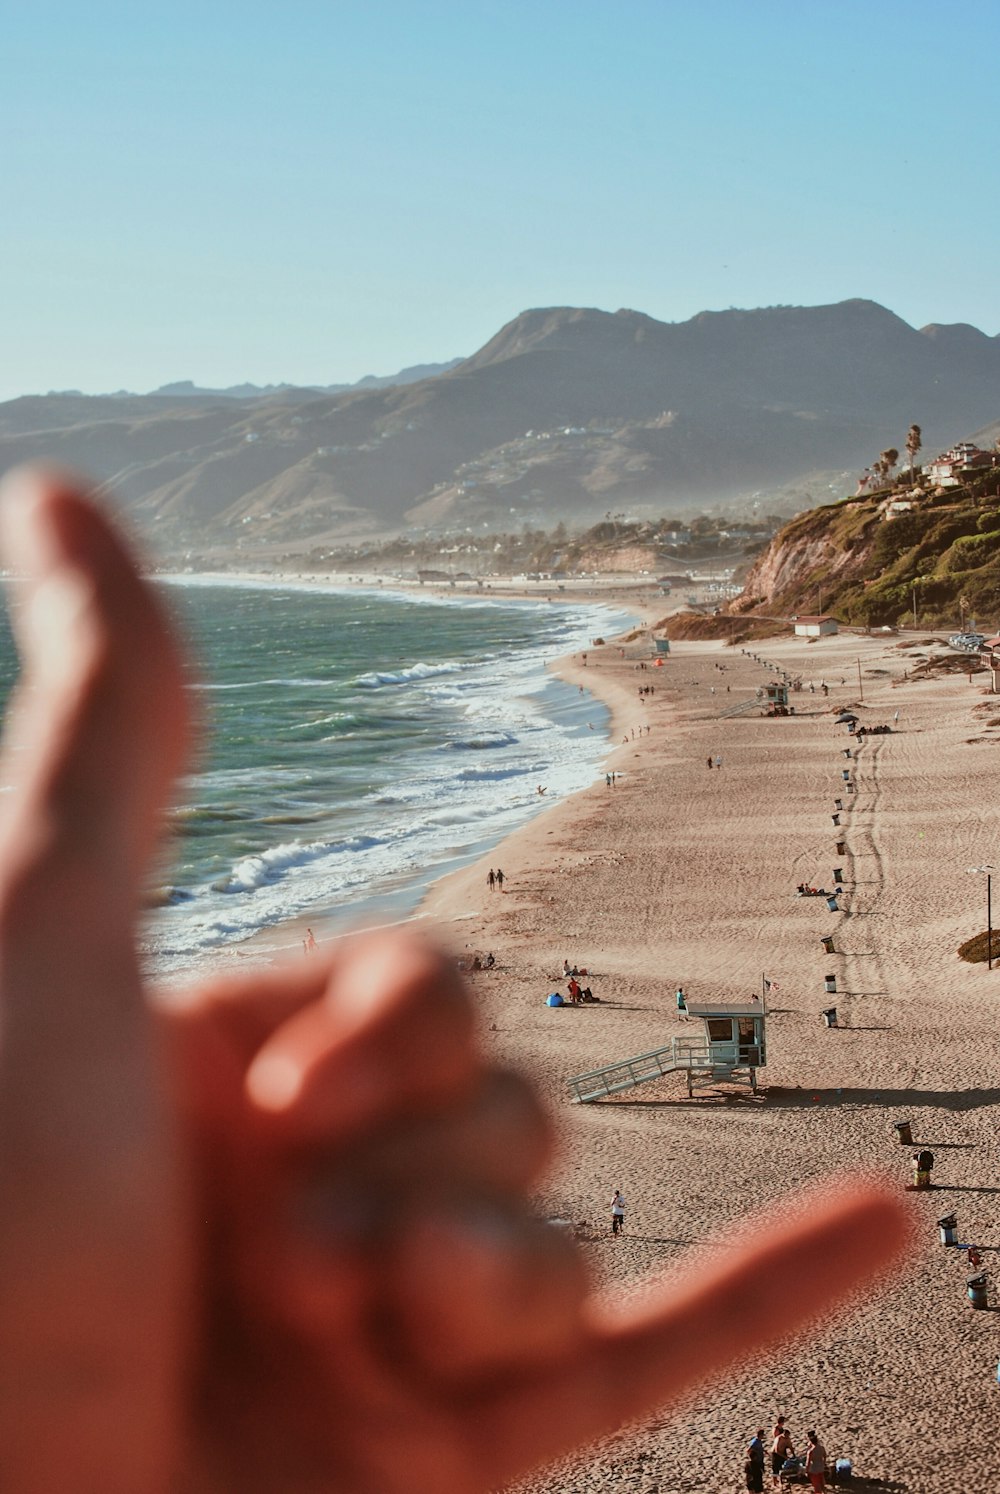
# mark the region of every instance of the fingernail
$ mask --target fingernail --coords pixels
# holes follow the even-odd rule
[[[265,1054],[253,1062],[247,1074],[246,1085],[249,1095],[260,1108],[272,1112],[285,1111],[293,1105],[301,1092],[304,1078],[302,1067],[289,1057],[278,1054]]]
[[[387,1091],[385,1078],[380,1066],[364,1054],[345,1051],[334,1068],[327,1066],[321,1076],[310,1082],[310,1066],[286,1054],[263,1054],[254,1061],[247,1074],[246,1087],[251,1098],[260,1108],[273,1114],[285,1114],[298,1109],[298,1122],[306,1124],[314,1111],[318,1123],[334,1131],[346,1125],[353,1129],[366,1124],[384,1104]]]

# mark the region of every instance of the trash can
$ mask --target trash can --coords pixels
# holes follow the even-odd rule
[[[831,994],[836,992],[836,978],[834,974],[827,974],[824,978],[824,985],[826,993]]]
[[[848,759],[852,759],[852,753],[850,748],[845,748],[847,749],[843,749],[843,755]]]
[[[824,1023],[827,1028],[834,1028],[838,1026],[837,1015],[837,1007],[832,1007],[821,1012]]]
[[[839,867],[833,868],[833,877],[836,884],[842,885],[843,881],[843,869]]]
[[[953,1214],[949,1214],[938,1219],[940,1243],[947,1247],[957,1246],[957,1217]]]
[[[844,807],[842,799],[836,797],[835,802],[835,808],[838,812],[842,812]]]
[[[984,1309],[988,1306],[987,1295],[987,1274],[983,1272],[967,1278],[967,1295],[971,1307],[978,1309]]]
[[[835,953],[833,936],[820,936],[824,951],[828,954]]]
[[[850,781],[850,769],[845,768],[842,772],[842,778],[845,783]]]
[[[839,813],[833,813],[832,818],[833,823],[836,827],[840,825],[840,817]]]
[[[834,1475],[834,1483],[839,1486],[851,1486],[853,1482],[853,1469],[851,1460],[846,1458],[838,1458],[835,1462],[833,1471]]]
[[[846,842],[842,840],[838,840],[836,843],[836,854],[842,856],[847,854]]]
[[[840,910],[836,895],[827,895],[827,904],[829,912],[838,913]]]
[[[905,1146],[909,1146],[913,1144],[912,1130],[912,1123],[908,1120],[895,1123],[895,1128],[897,1132],[898,1141]]]

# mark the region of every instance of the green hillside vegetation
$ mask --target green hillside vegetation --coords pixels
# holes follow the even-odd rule
[[[889,489],[809,511],[785,526],[747,578],[747,592],[731,606],[732,613],[806,614],[816,612],[819,598],[823,611],[852,626],[884,626],[916,621],[926,627],[956,626],[971,617],[988,630],[1000,623],[1000,473],[988,469],[964,487],[922,494],[911,510],[887,517],[884,507],[887,500],[909,498],[908,488]],[[760,589],[769,573],[780,579],[772,589]]]

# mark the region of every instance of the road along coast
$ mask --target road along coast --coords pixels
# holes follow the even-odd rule
[[[560,666],[560,671],[604,699],[613,711],[612,788],[604,780],[534,819],[477,863],[432,886],[420,910],[464,962],[492,950],[496,967],[470,976],[485,1044],[532,1075],[557,1113],[561,1159],[537,1202],[544,1213],[573,1222],[596,1278],[623,1301],[649,1273],[671,1272],[690,1249],[710,1251],[755,1209],[781,1230],[793,1191],[811,1180],[836,1193],[844,1167],[878,1171],[902,1190],[910,1179],[910,1151],[898,1144],[894,1123],[906,1119],[935,1154],[934,1191],[912,1197],[918,1245],[909,1264],[880,1295],[817,1323],[813,1335],[758,1363],[747,1343],[747,1370],[694,1396],[689,1404],[523,1485],[529,1491],[730,1491],[740,1486],[743,1448],[755,1428],[784,1411],[797,1446],[816,1425],[831,1455],[850,1456],[857,1474],[915,1494],[956,1488],[978,1494],[993,1490],[997,1342],[993,1314],[969,1309],[965,1252],[938,1244],[937,1216],[957,1212],[959,1241],[981,1245],[986,1268],[1000,1257],[998,1154],[1000,972],[959,961],[956,946],[986,926],[986,876],[965,872],[990,860],[1000,817],[992,784],[1000,741],[1000,704],[962,674],[921,673],[921,661],[941,651],[921,634],[773,640],[752,650],[805,682],[788,718],[722,714],[776,675],[735,646],[676,643],[664,668],[646,668],[611,644]],[[673,990],[682,984],[691,1000],[758,996],[768,979],[768,1061],[758,1095],[728,1087],[690,1100],[678,1075],[593,1106],[569,1104],[568,1076],[659,1047],[696,1027],[676,1013]],[[544,998],[563,984],[562,960],[584,966],[599,1004],[551,1010]],[[867,725],[894,726],[859,745],[834,718],[847,706]],[[835,914],[821,898],[796,897],[797,884],[830,887],[839,865],[845,887]],[[630,1201],[626,1236],[612,1239],[608,1209],[616,1186]],[[504,869],[504,892],[488,890],[488,866]],[[836,1003],[839,1027],[825,1028],[821,1013]]]

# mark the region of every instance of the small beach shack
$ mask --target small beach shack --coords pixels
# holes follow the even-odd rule
[[[753,999],[745,1002],[706,1001],[687,1001],[688,1017],[702,1020],[711,1074],[702,1074],[705,1082],[732,1079],[738,1074],[746,1074],[752,1089],[756,1090],[756,1070],[766,1065],[766,1012],[760,1000]]]
[[[765,697],[767,705],[767,714],[771,715],[786,714],[789,702],[789,691],[787,683],[779,681],[772,681],[765,686]]]
[[[794,635],[800,637],[815,638],[836,635],[840,629],[837,619],[831,616],[822,616],[798,616],[793,619]]]

